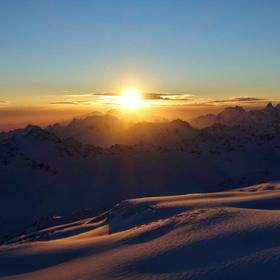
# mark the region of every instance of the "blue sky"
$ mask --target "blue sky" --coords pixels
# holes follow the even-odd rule
[[[61,94],[65,91],[82,92],[115,92],[127,83],[136,85],[146,91],[155,92],[187,93],[199,96],[212,96],[216,98],[224,98],[234,96],[275,97],[279,95],[280,56],[279,52],[280,48],[280,1],[270,0],[114,0],[0,0],[0,98],[14,100],[22,98]]]

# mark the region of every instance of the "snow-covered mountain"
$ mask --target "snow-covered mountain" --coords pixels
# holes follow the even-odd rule
[[[0,213],[6,213],[0,216],[0,241],[3,241],[28,228],[32,229],[45,221],[57,224],[57,216],[67,221],[77,216],[82,217],[99,213],[111,207],[119,201],[134,197],[168,195],[221,190],[238,186],[242,186],[279,178],[278,164],[280,157],[280,134],[277,126],[254,126],[250,128],[241,126],[229,126],[218,124],[206,129],[200,130],[193,129],[187,122],[176,120],[172,122],[160,123],[141,123],[125,128],[126,136],[134,145],[114,145],[109,148],[99,147],[79,142],[73,138],[60,138],[48,129],[32,126],[1,134],[0,149],[0,174],[1,178],[0,195]],[[106,127],[111,131],[109,119],[113,122],[120,122],[113,116],[101,116],[101,124],[94,118],[102,131]],[[72,126],[75,132],[79,129],[79,122],[84,128],[92,122],[86,118],[86,126],[82,120],[73,121],[67,128]],[[260,113],[264,118],[267,114],[268,108]]]
[[[280,272],[279,261],[280,252],[279,245],[280,223],[280,183],[268,183],[224,192],[162,197],[150,197],[127,200],[118,204],[109,211],[95,217],[91,217],[40,229],[18,236],[0,247],[0,279],[29,280],[65,279],[69,280],[80,279],[88,280],[95,279],[105,280],[118,279],[158,280],[169,279],[206,279],[277,279]]]
[[[209,133],[212,137],[219,129],[225,134],[230,133],[229,137],[238,138],[243,137],[248,138],[257,136],[264,137],[268,135],[277,135],[280,131],[280,104],[274,107],[270,102],[264,109],[248,111],[239,106],[225,108],[222,112],[217,115],[210,114],[199,117],[191,122],[192,126],[188,123],[179,119],[169,122],[139,122],[135,123],[123,120],[115,114],[108,113],[104,115],[100,114],[96,114],[80,119],[75,119],[67,125],[63,125],[56,124],[48,127],[46,130],[55,134],[63,139],[71,137],[82,143],[108,148],[113,145],[151,145],[169,148],[182,142],[197,142],[199,136]]]
[[[190,122],[194,127],[201,128],[205,128],[211,126],[215,124],[222,124],[230,126],[237,125],[247,126],[251,126],[255,125],[259,127],[262,125],[264,126],[269,125],[269,126],[274,125],[280,125],[280,103],[274,107],[272,103],[268,103],[266,107],[261,110],[257,110],[245,111],[242,107],[238,106],[225,108],[222,112],[216,115],[210,114],[204,115],[194,119]]]
[[[130,145],[144,144],[151,145],[159,145],[174,144],[181,140],[192,138],[198,134],[198,131],[190,126],[187,122],[180,120],[176,120],[169,122],[141,122],[135,123],[126,121],[118,117],[114,114],[109,113],[104,115],[95,115],[80,119],[73,119],[68,125],[64,126],[57,124],[48,127],[47,131],[54,133],[61,138],[66,138],[71,137],[83,143],[88,144],[105,147],[109,147],[115,144]]]

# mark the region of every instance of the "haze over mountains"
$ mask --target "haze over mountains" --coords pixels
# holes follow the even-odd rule
[[[178,119],[170,122],[134,122],[125,120],[117,116],[117,112],[114,111],[104,115],[100,114],[95,114],[82,119],[74,119],[67,125],[63,125],[57,124],[49,126],[47,130],[54,133],[61,138],[73,137],[83,143],[106,147],[116,144],[132,145],[139,144],[152,144],[157,145],[161,144],[165,145],[178,143],[182,140],[191,139],[197,136],[199,133],[198,129],[206,128],[217,124],[231,126],[240,126],[250,128],[256,126],[256,129],[265,129],[265,134],[267,129],[279,126],[280,118],[280,103],[274,107],[270,102],[264,109],[247,111],[239,106],[227,108],[217,115],[211,114],[201,116],[190,121],[190,124],[184,121]]]
[[[74,138],[82,143],[105,147],[109,147],[116,144],[131,145],[143,144],[156,145],[171,145],[183,140],[192,138],[198,134],[197,129],[192,128],[188,123],[178,119],[170,122],[138,122],[128,121],[110,113],[106,114],[95,114],[82,119],[74,119],[67,125],[55,124],[47,127],[47,131],[54,133],[61,138]]]
[[[0,197],[0,211],[7,214],[1,216],[1,241],[9,240],[20,233],[48,225],[71,220],[75,217],[82,217],[98,214],[124,199],[147,196],[170,195],[223,190],[267,181],[279,178],[278,164],[280,157],[280,115],[279,106],[275,107],[269,104],[264,110],[245,112],[241,107],[229,108],[217,116],[218,122],[209,127],[202,129],[195,128],[186,122],[179,120],[161,123],[130,123],[111,114],[90,116],[83,119],[76,119],[65,126],[55,124],[45,129],[31,125],[24,128],[0,134],[1,143],[0,150],[0,174],[1,178]]]
[[[94,279],[229,279],[263,279],[272,271],[279,273],[279,182],[280,138],[280,108],[269,103],[265,108],[257,111],[246,111],[240,107],[227,108],[218,115],[205,115],[188,123],[179,119],[168,122],[131,122],[120,118],[113,112],[104,115],[96,114],[72,121],[66,125],[55,124],[46,128],[30,125],[24,128],[0,133],[0,245],[0,278],[8,280],[81,279],[89,280]]]

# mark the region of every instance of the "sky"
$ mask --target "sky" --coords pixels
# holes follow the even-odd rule
[[[13,108],[32,108],[40,106],[56,107],[60,105],[65,110],[71,110],[75,107],[100,105],[100,93],[106,97],[113,96],[127,86],[132,86],[147,94],[153,93],[156,101],[162,99],[161,93],[168,95],[179,101],[178,94],[186,101],[198,103],[231,100],[235,98],[249,98],[246,103],[258,102],[262,99],[278,100],[280,90],[279,78],[280,74],[280,16],[280,1],[271,0],[94,0],[0,0],[0,110],[7,110]]]

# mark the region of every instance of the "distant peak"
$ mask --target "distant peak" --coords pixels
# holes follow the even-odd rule
[[[61,127],[62,126],[58,123],[54,123],[54,124],[48,126],[47,129],[56,129]]]
[[[233,116],[237,116],[245,114],[246,112],[244,108],[239,106],[234,106],[236,107],[226,107],[219,115],[218,113],[218,117]]]
[[[35,125],[29,124],[26,126],[26,129],[42,129],[40,127]]]
[[[107,111],[106,114],[106,115],[110,115],[117,116],[121,113],[116,109],[111,109]]]
[[[189,123],[178,118],[179,119],[176,119],[172,121],[171,120],[171,124],[181,125],[185,125],[183,126],[188,125],[189,127]]]
[[[229,107],[225,108],[225,111],[232,111],[245,112],[245,109],[243,107],[239,106],[234,106],[236,107]]]
[[[30,137],[43,140],[49,139],[56,140],[57,138],[54,133],[49,132],[38,126],[32,125],[28,125],[24,130],[24,136]]]
[[[26,134],[39,132],[43,130],[41,127],[35,125],[29,124],[22,130],[25,132],[26,132]]]
[[[273,109],[274,108],[271,102],[270,102],[266,105],[265,109]]]
[[[31,126],[33,125],[27,127],[27,134],[45,134],[46,132],[41,128],[37,126]]]

